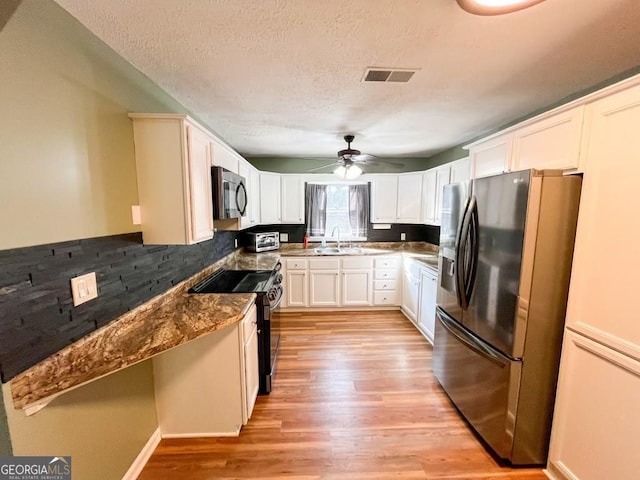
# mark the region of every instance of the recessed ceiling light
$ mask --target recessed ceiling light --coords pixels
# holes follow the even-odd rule
[[[498,15],[512,12],[526,8],[542,2],[544,0],[457,0],[458,4],[467,12],[479,15]]]

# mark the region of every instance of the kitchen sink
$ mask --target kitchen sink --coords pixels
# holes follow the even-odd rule
[[[314,248],[313,253],[319,255],[339,255],[360,254],[365,252],[365,249],[358,247],[342,247],[338,248],[334,247],[325,247],[321,248]]]

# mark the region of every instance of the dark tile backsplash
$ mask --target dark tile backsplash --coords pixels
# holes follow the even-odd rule
[[[189,246],[142,245],[142,234],[137,233],[95,238],[0,251],[0,369],[2,382],[6,382],[17,374],[108,322],[177,284],[232,252],[239,232],[218,231],[212,240]],[[73,308],[70,286],[71,277],[96,271],[99,293],[99,298]]]
[[[406,233],[406,241],[425,241],[435,245],[439,244],[440,227],[427,225],[405,224],[392,224],[390,229],[379,230],[373,229],[371,224],[368,225],[368,241],[375,242],[400,242],[401,233]],[[264,232],[275,231],[289,234],[289,243],[299,243],[303,242],[305,231],[305,225],[262,225],[248,229],[247,232]],[[242,245],[246,245],[247,240],[245,236],[241,236],[241,240]]]

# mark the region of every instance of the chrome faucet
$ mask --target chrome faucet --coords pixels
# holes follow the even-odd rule
[[[336,225],[333,229],[331,235],[332,238],[337,228],[338,233],[337,240],[337,248],[340,249],[341,247],[340,233],[340,229],[338,225]]]

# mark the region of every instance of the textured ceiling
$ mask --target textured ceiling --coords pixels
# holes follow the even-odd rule
[[[475,16],[462,11],[454,0],[137,0],[55,0],[84,25],[193,112],[236,149],[247,156],[331,156],[343,146],[342,135],[351,132],[356,134],[355,148],[380,156],[427,156],[463,142],[595,84],[640,65],[640,0],[548,0],[522,12],[494,17]],[[420,68],[409,83],[361,83],[365,67]]]

